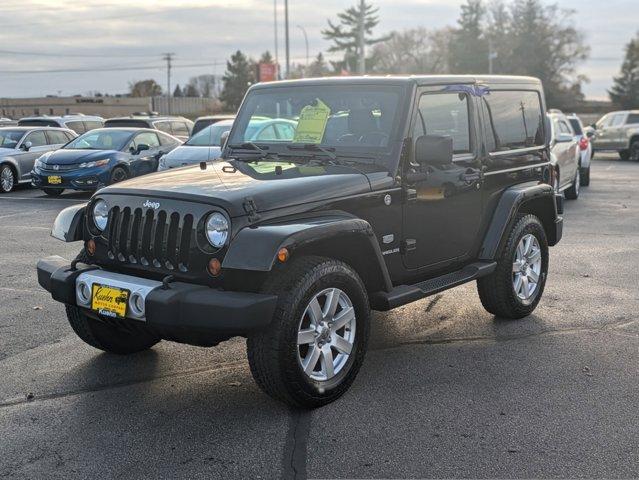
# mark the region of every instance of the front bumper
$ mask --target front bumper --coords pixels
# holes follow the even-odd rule
[[[35,168],[31,174],[31,182],[34,187],[43,189],[50,188],[57,188],[70,189],[84,191],[93,191],[107,184],[109,180],[109,170],[103,167],[94,167],[96,168],[81,169],[57,172],[55,171],[45,171]],[[60,177],[61,182],[53,184],[49,183],[49,177]]]
[[[144,322],[149,327],[161,333],[166,338],[198,344],[195,340],[180,340],[180,338],[192,338],[198,334],[229,337],[238,335],[245,336],[251,332],[265,327],[271,322],[277,301],[277,296],[245,292],[233,292],[214,289],[204,286],[172,281],[166,289],[161,282],[107,271],[94,266],[79,264],[74,271],[67,260],[57,256],[43,258],[37,263],[38,283],[51,294],[53,299],[65,304],[81,307],[89,316],[100,318],[99,314],[90,309],[91,302],[81,297],[77,287],[82,282],[86,283],[91,291],[93,282],[126,289],[131,292],[130,299],[136,294],[143,297],[145,308],[142,314],[135,314],[135,308],[128,307],[126,317],[122,322]]]

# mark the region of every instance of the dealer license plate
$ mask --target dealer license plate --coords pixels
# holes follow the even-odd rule
[[[62,178],[59,176],[48,176],[48,183],[51,184],[61,184],[62,182]]]
[[[129,290],[98,284],[93,284],[92,289],[92,299],[91,308],[102,315],[117,318],[124,318],[126,315],[129,294]]]

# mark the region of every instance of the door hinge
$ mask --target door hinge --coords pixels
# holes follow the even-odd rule
[[[261,218],[257,212],[257,207],[255,202],[252,197],[246,197],[243,203],[243,207],[248,216],[249,223],[253,223],[259,220]]]
[[[415,201],[417,200],[417,190],[412,188],[405,188],[403,191],[403,197],[404,203]]]
[[[416,246],[417,240],[415,239],[405,239],[402,244],[402,247],[403,253],[407,253],[416,250]]]

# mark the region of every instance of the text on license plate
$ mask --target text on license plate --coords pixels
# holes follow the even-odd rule
[[[62,178],[59,176],[48,176],[48,183],[51,184],[61,184],[62,182]]]
[[[91,308],[101,314],[107,316],[124,318],[126,314],[129,292],[128,290],[118,288],[99,284],[93,284],[92,289],[92,299]]]

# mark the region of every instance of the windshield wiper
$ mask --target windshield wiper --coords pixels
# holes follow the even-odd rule
[[[287,145],[287,149],[292,150],[297,150],[315,152],[321,152],[325,154],[333,160],[337,160],[337,156],[334,152],[335,148],[328,148],[322,147],[316,144],[303,144],[299,145]]]
[[[268,153],[267,151],[269,147],[264,148],[259,146],[254,143],[249,141],[239,144],[228,145],[231,150],[253,150],[260,153],[264,155]]]

